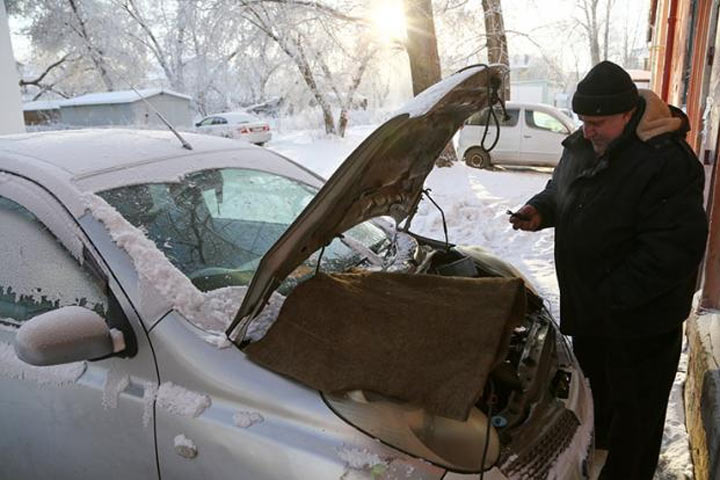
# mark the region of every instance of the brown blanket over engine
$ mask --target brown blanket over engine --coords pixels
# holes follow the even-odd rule
[[[325,392],[337,392],[357,389],[374,392],[420,405],[433,413],[463,421],[481,395],[490,370],[505,357],[512,328],[520,323],[525,312],[525,293],[522,280],[501,278],[466,278],[394,273],[320,274],[298,286],[286,300],[276,322],[263,339],[246,347],[245,351],[251,360],[272,370],[292,377],[309,386]]]

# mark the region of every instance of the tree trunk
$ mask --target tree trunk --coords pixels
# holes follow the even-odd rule
[[[405,0],[405,10],[407,30],[407,41],[406,46],[410,64],[413,90],[413,94],[417,95],[425,89],[441,80],[441,73],[439,56],[437,46],[431,0]]]
[[[600,62],[599,27],[597,17],[597,9],[599,0],[584,0],[582,5],[585,17],[585,22],[583,25],[586,31],[590,52],[592,65],[596,65]]]
[[[318,86],[307,58],[302,45],[302,39],[299,38],[295,40],[296,55],[292,55],[287,49],[286,51],[294,60],[305,82],[322,111],[326,134],[336,134],[335,124],[330,104],[320,90]]]
[[[360,63],[352,78],[352,81],[345,100],[342,106],[339,117],[338,126],[338,132],[340,137],[344,137],[349,119],[348,110],[352,107],[354,100],[354,96],[358,88],[364,74],[371,59],[376,53],[376,49],[369,49],[365,55],[360,59]]]
[[[413,94],[417,95],[425,89],[441,80],[441,71],[435,31],[431,0],[404,0],[407,34],[406,48],[409,58],[413,90]],[[457,155],[451,141],[445,148],[436,162],[436,166],[451,166],[453,161],[457,161]]]
[[[509,59],[508,48],[501,4],[501,0],[482,0],[484,14],[486,37],[486,41],[488,52],[488,62],[491,64],[502,64],[509,68]],[[504,86],[504,100],[510,100],[510,84],[508,79]]]
[[[606,0],[606,14],[605,18],[604,31],[603,60],[607,60],[608,58],[609,35],[610,17],[613,4],[613,0]]]

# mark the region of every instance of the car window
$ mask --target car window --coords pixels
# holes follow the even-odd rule
[[[558,119],[547,113],[528,109],[525,113],[526,121],[527,125],[533,128],[550,131],[558,133],[568,133],[568,129]]]
[[[222,117],[214,117],[212,123],[213,125],[217,125],[226,124],[228,123],[226,119]]]
[[[39,314],[65,306],[76,305],[86,307],[105,317],[108,303],[106,283],[86,265],[82,265],[32,213],[12,200],[0,196],[0,265],[0,320],[12,323],[23,322]]]
[[[142,230],[177,268],[192,280],[206,277],[214,272],[227,272],[227,283],[202,283],[198,280],[194,282],[200,289],[212,289],[232,285],[248,285],[262,257],[303,210],[316,194],[317,189],[295,180],[273,173],[247,169],[226,168],[201,171],[189,175],[176,183],[133,185],[98,193],[132,224]],[[358,261],[358,252],[337,239],[327,246],[322,257],[323,269],[339,271]],[[361,224],[345,233],[368,248],[377,247],[386,240],[386,235],[372,224]]]
[[[506,127],[513,127],[517,125],[519,114],[519,109],[507,109],[507,118],[503,115],[502,111],[499,107],[495,107],[494,111],[499,124]],[[472,125],[485,126],[488,122],[489,117],[491,126],[495,125],[494,120],[492,120],[492,116],[488,117],[489,109],[486,107],[470,116],[465,123],[467,125]]]
[[[199,124],[199,126],[207,126],[212,125],[214,119],[213,117],[209,117],[202,120]]]

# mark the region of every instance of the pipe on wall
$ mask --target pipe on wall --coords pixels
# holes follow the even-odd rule
[[[670,10],[668,18],[668,23],[667,44],[665,52],[663,78],[661,94],[661,98],[667,103],[669,99],[669,95],[670,79],[675,38],[675,30],[677,19],[678,0],[671,0]]]

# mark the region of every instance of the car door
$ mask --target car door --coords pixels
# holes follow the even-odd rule
[[[499,132],[494,120],[486,108],[474,114],[467,119],[460,133],[459,140],[459,150],[462,155],[471,148],[484,146],[488,148],[492,146],[499,134],[496,145],[492,149],[491,155],[493,163],[513,163],[518,160],[521,142],[521,129],[519,119],[519,109],[507,107],[507,118],[500,109],[496,108],[495,113],[499,126]],[[488,122],[487,135],[483,144],[483,138]]]
[[[146,334],[121,289],[71,217],[47,191],[29,181],[4,173],[0,185],[0,343],[0,444],[0,479],[157,478],[153,402],[158,383],[154,359]],[[95,311],[112,327],[123,331],[126,348],[117,354],[98,361],[81,361],[51,366],[33,367],[18,359],[14,352],[13,343],[20,327],[36,315],[74,304]]]
[[[524,110],[524,123],[522,129],[522,136],[520,164],[554,166],[559,162],[562,150],[561,142],[571,131],[552,113],[526,106]]]

